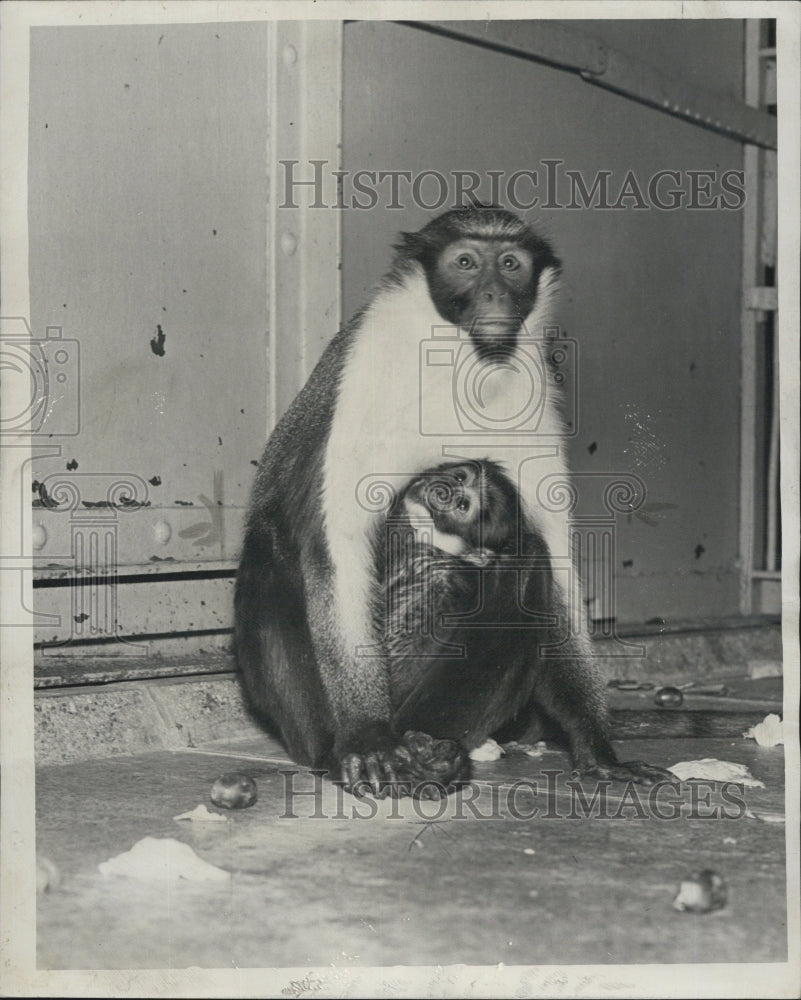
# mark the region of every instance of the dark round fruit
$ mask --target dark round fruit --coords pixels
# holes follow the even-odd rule
[[[257,800],[257,784],[250,776],[240,772],[232,772],[219,777],[213,784],[210,795],[211,801],[218,807],[229,809],[241,809],[251,807]]]
[[[682,705],[684,698],[682,691],[675,687],[661,687],[655,694],[655,701],[656,705],[666,708],[674,708]]]

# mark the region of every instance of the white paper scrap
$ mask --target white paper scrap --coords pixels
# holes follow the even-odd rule
[[[764,788],[764,783],[753,777],[745,765],[734,762],[720,760],[712,758],[696,760],[682,761],[667,769],[682,781],[697,780],[727,781],[742,784],[746,786]]]
[[[769,747],[784,744],[783,723],[781,717],[773,713],[766,716],[763,721],[753,726],[743,734],[743,738],[753,738],[759,746]]]
[[[172,838],[160,838],[146,837],[136,843],[131,850],[98,865],[99,870],[104,876],[119,875],[150,881],[186,879],[192,881],[224,881],[230,878],[230,873],[205,862],[186,844]]]
[[[480,746],[470,751],[469,755],[471,760],[476,761],[493,761],[498,759],[506,753],[494,739],[488,739]]]
[[[199,804],[192,810],[173,817],[174,821],[209,822],[227,822],[227,817],[219,813],[213,812],[204,804]]]

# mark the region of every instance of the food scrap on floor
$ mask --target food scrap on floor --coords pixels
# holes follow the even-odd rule
[[[734,762],[709,758],[683,761],[671,766],[667,769],[682,781],[703,780],[738,783],[748,787],[765,788],[764,783],[755,778],[745,765]]]
[[[494,740],[489,738],[484,743],[470,751],[469,755],[471,760],[478,762],[499,760],[505,754],[505,750]]]
[[[203,804],[199,804],[193,810],[182,813],[173,817],[174,821],[207,822],[226,822],[226,817],[219,813],[213,812]]]
[[[673,903],[673,907],[679,911],[695,913],[704,913],[723,908],[727,901],[727,888],[721,876],[713,871],[707,869],[692,875],[681,883],[679,891]]]
[[[191,881],[227,881],[230,877],[230,873],[210,864],[199,857],[190,846],[172,838],[161,838],[145,837],[134,845],[130,850],[99,864],[98,869],[103,876],[123,876],[148,881],[185,879]]]
[[[774,712],[765,717],[761,723],[753,726],[743,734],[744,738],[753,738],[759,746],[770,747],[784,744],[783,723],[781,717]]]

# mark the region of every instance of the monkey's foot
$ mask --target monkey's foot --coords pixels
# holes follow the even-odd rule
[[[590,767],[574,771],[574,775],[586,778],[591,778],[624,782],[632,782],[643,785],[650,786],[663,782],[678,783],[676,776],[669,771],[643,762],[631,761],[626,762],[609,761],[602,763],[597,763]]]
[[[402,785],[408,786],[403,793],[417,797],[434,799],[443,797],[470,778],[470,758],[466,751],[458,742],[448,739],[436,739],[424,733],[409,730],[405,733],[400,744],[393,751],[396,772]]]
[[[342,779],[346,790],[360,796],[370,792],[378,798],[410,796],[431,799],[443,798],[470,777],[470,760],[465,750],[457,742],[447,739],[436,739],[424,733],[407,731],[398,745],[389,750],[345,754],[341,760]]]

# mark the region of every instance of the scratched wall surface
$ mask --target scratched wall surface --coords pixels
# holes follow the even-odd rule
[[[116,562],[121,567],[172,559],[180,563],[232,559],[240,542],[241,513],[266,431],[268,322],[267,277],[268,200],[266,158],[268,149],[266,23],[77,28],[36,28],[32,30],[30,120],[30,245],[31,323],[36,337],[57,326],[63,339],[79,342],[80,432],[47,440],[61,452],[34,462],[34,481],[53,485],[68,476],[80,492],[79,514],[101,513],[111,484],[122,483],[121,495],[147,505],[119,514],[115,528]],[[47,489],[34,514],[47,539],[37,554],[42,563],[60,563],[70,552],[69,529],[54,515],[48,522]]]
[[[735,210],[635,208],[630,198],[621,209],[558,208],[527,213],[553,239],[564,262],[563,331],[578,342],[578,428],[570,446],[570,462],[579,472],[634,473],[646,483],[648,506],[632,517],[618,516],[614,563],[619,621],[692,618],[737,613],[738,463],[741,214]],[[586,84],[574,75],[395,24],[348,24],[345,35],[344,164],[345,170],[490,171],[538,170],[544,187],[544,159],[562,160],[561,169],[579,170],[589,187],[598,171],[609,171],[613,203],[629,170],[643,188],[658,170],[678,170],[686,193],[689,170],[733,171],[742,167],[742,149],[737,143]],[[735,98],[741,83],[742,21],[717,21],[713,24],[648,22],[583,25],[603,41],[647,62],[652,52],[657,67],[708,89]],[[405,208],[343,211],[343,314],[353,313],[387,265],[394,233],[419,227],[433,214],[408,203]],[[429,204],[437,200],[437,187],[420,188]],[[555,200],[565,205],[570,193],[562,186]],[[528,201],[534,191],[521,183],[519,195]],[[521,25],[521,36],[537,28]]]

